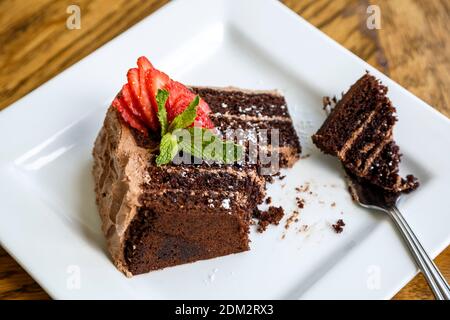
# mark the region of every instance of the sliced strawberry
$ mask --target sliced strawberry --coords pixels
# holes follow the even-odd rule
[[[130,86],[127,82],[122,88],[122,97],[128,108],[133,114],[135,116],[141,120],[142,122],[144,119],[141,108],[139,102],[135,96],[132,92],[130,88]]]
[[[168,120],[171,121],[178,115],[182,113],[195,98],[195,94],[185,86],[179,82],[172,80],[164,73],[154,68],[148,59],[142,56],[138,58],[137,62],[138,68],[133,68],[128,71],[127,75],[128,83],[123,86],[121,93],[113,102],[114,105],[128,124],[142,132],[147,132],[148,128],[154,132],[158,131],[160,125],[157,117],[158,107],[156,101],[156,96],[159,89],[165,89],[169,91],[169,97],[166,105]],[[201,98],[197,110],[197,116],[194,123],[195,126],[207,128],[215,128],[208,115],[211,111],[207,103]]]
[[[140,70],[136,68],[132,68],[127,72],[128,83],[131,92],[138,102],[140,109],[142,115],[145,123],[149,128],[155,131],[158,129],[158,124],[156,116],[151,107],[148,98],[146,89],[142,94],[141,89]],[[145,89],[145,82],[144,87]]]
[[[132,127],[145,134],[147,134],[147,131],[144,124],[132,114],[132,113],[128,108],[125,102],[122,97],[117,96],[113,101],[112,104],[119,112],[121,115],[123,120]]]
[[[192,91],[182,84],[176,81],[171,80],[166,88],[169,92],[168,113],[168,118],[170,122],[179,114],[183,112],[192,101],[195,97],[195,95]],[[197,108],[197,117],[194,123],[196,126],[208,128],[213,128],[214,126],[208,115],[211,111],[209,105],[201,98],[199,104]]]
[[[170,123],[177,115],[178,115],[184,111],[195,97],[192,93],[188,94],[184,93],[181,93],[171,101],[173,102],[169,104],[167,108],[167,116]],[[169,94],[169,98],[172,94],[170,90]]]
[[[193,100],[196,96],[192,93],[186,94],[185,92],[184,94],[180,94],[177,98],[173,100],[173,104],[168,106],[167,111],[169,121],[171,121],[178,115],[184,111]],[[197,109],[197,116],[194,122],[194,126],[206,128],[210,129],[215,127],[208,115],[210,112],[209,106],[201,99]]]
[[[208,106],[205,101],[204,104],[206,104],[208,111],[205,111],[206,107],[202,106],[202,101],[204,100],[201,100],[198,108],[197,109],[197,116],[194,122],[194,126],[199,127],[210,129],[213,129],[215,126],[208,115],[210,112],[209,106]]]
[[[162,89],[166,87],[167,83],[169,83],[170,79],[166,74],[154,68],[147,71],[146,75],[146,79],[148,92],[151,103],[153,107],[153,110],[158,111],[158,108],[156,100],[156,96],[159,89]]]
[[[204,114],[208,114],[212,111],[211,110],[208,104],[202,99],[200,99],[199,105],[198,109],[200,109]]]
[[[174,105],[176,100],[182,95],[183,96],[192,95],[193,93],[185,86],[179,82],[172,80],[170,80],[167,84],[165,88],[165,89],[169,91],[169,95],[168,104],[170,105]]]
[[[138,68],[144,70],[145,72],[149,70],[154,68],[150,61],[144,56],[142,56],[138,58],[137,62]]]
[[[157,113],[153,111],[151,103],[150,96],[151,92],[148,92],[146,80],[146,73],[155,69],[150,69],[146,71],[143,67],[138,68],[139,72],[139,81],[140,95],[139,100],[142,108],[147,118],[148,123],[151,129],[157,131],[159,127],[159,122],[157,118]]]
[[[139,72],[137,68],[132,68],[131,70],[130,68],[127,74],[128,84],[131,92],[138,102],[139,102],[140,91],[139,82]]]

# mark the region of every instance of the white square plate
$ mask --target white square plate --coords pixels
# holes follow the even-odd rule
[[[450,216],[444,195],[449,195],[450,131],[449,120],[330,39],[276,1],[220,1],[194,0],[172,2],[78,63],[0,113],[0,219],[0,242],[53,298],[239,298],[389,298],[412,278],[416,269],[399,236],[385,217],[359,208],[350,200],[338,161],[319,152],[311,145],[309,136],[320,126],[325,117],[321,108],[322,97],[343,92],[368,69],[390,88],[389,96],[397,107],[400,120],[394,133],[404,155],[402,168],[417,175],[421,181],[421,187],[401,208],[433,257],[450,243]],[[288,216],[295,207],[296,186],[309,182],[314,195],[306,195],[306,205],[300,214],[300,221],[285,229],[284,222],[262,234],[251,231],[251,251],[167,269],[128,279],[115,269],[107,254],[94,199],[91,149],[109,104],[124,81],[127,69],[133,66],[139,55],[145,55],[158,67],[180,81],[195,85],[235,86],[258,89],[278,88],[284,93],[306,154],[312,155],[286,172],[287,178],[268,187],[275,204],[283,204]],[[346,224],[343,234],[335,234],[330,225],[342,217]],[[304,224],[310,225],[308,231],[301,231]]]

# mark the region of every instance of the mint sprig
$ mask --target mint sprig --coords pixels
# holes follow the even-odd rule
[[[242,158],[242,146],[236,144],[230,141],[225,141],[223,140],[208,129],[196,127],[186,129],[189,138],[180,140],[180,135],[179,131],[175,132],[177,136],[180,150],[187,152],[198,158],[220,162],[228,163],[237,161]]]
[[[160,153],[156,159],[156,163],[158,166],[169,163],[176,155],[178,152],[178,145],[176,137],[174,135],[170,133],[166,133],[162,138],[160,144]]]
[[[156,97],[158,108],[158,116],[161,126],[161,133],[160,152],[156,159],[156,163],[159,167],[172,161],[179,151],[187,152],[197,158],[205,160],[210,160],[222,163],[231,163],[240,160],[243,154],[242,147],[230,141],[225,141],[208,129],[196,127],[191,127],[197,116],[197,109],[200,99],[198,95],[191,102],[188,107],[169,124],[168,125],[167,112],[165,107],[169,94],[167,90],[158,90]]]
[[[161,129],[161,137],[164,137],[168,129],[167,112],[165,106],[169,96],[169,92],[167,90],[163,90],[159,89],[156,96],[156,100],[158,108],[158,112],[157,115],[160,123]]]

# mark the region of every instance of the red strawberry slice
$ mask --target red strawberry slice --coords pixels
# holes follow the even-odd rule
[[[201,99],[199,105],[197,109],[197,116],[194,122],[194,126],[199,127],[210,129],[213,129],[215,126],[213,122],[211,120],[209,116],[210,111],[209,107],[204,100]]]
[[[143,118],[142,110],[137,99],[130,89],[130,86],[127,82],[122,88],[122,92],[121,90],[123,100],[127,106],[134,116],[142,120]]]
[[[148,97],[147,91],[142,92],[141,89],[142,88],[140,74],[140,70],[136,68],[132,68],[127,72],[128,83],[131,92],[136,99],[140,107],[141,113],[143,115],[143,119],[146,125],[151,129],[155,131],[157,130],[159,126],[156,116],[151,107]],[[144,83],[144,89],[145,87],[145,81]]]
[[[199,104],[198,108],[200,111],[200,113],[207,115],[211,112],[211,110],[208,104],[201,98],[199,102]]]
[[[130,88],[135,96],[138,97],[139,95],[140,90],[139,89],[139,72],[137,68],[131,68],[127,73],[127,78]]]
[[[113,101],[112,104],[119,112],[121,115],[124,121],[132,127],[136,129],[145,134],[147,134],[147,131],[144,124],[138,119],[133,114],[128,108],[125,102],[122,97],[117,96]]]
[[[180,96],[184,96],[193,95],[193,93],[185,86],[179,82],[172,80],[170,80],[167,84],[165,89],[169,91],[169,95],[168,102],[169,105],[173,105],[175,104],[175,100],[179,99]]]
[[[145,72],[149,70],[154,68],[150,61],[144,56],[142,56],[138,58],[137,62],[138,68],[144,70]]]
[[[139,81],[139,72],[137,68],[131,68],[133,69],[129,69],[128,74],[127,72],[128,85],[131,92],[133,96],[137,102],[141,111],[141,114],[143,114],[143,111],[139,101],[140,92]]]
[[[195,94],[182,84],[176,81],[172,81],[166,87],[169,92],[169,106],[167,112],[169,121],[171,121],[179,114],[183,112],[192,101],[195,97]],[[214,128],[214,126],[208,115],[211,111],[207,103],[201,98],[199,104],[197,108],[197,117],[194,123],[195,126],[209,128]]]
[[[172,103],[170,103],[167,109],[167,114],[169,122],[170,122],[179,114],[183,112],[195,97],[192,93],[187,94],[183,93],[177,95],[172,99]],[[169,97],[173,94],[172,91],[169,91]]]
[[[167,109],[168,117],[169,121],[171,121],[178,115],[183,112],[194,99],[195,95],[191,92],[187,93],[189,94],[184,93],[179,95]],[[209,129],[214,128],[214,125],[210,119],[208,115],[210,112],[209,106],[201,98],[199,104],[197,108],[197,116],[193,124],[198,127],[208,128]]]
[[[157,94],[159,89],[164,89],[166,86],[168,82],[169,84],[170,79],[166,74],[154,68],[147,71],[146,76],[147,87],[152,106],[153,106],[153,110],[158,113],[158,108],[156,100],[156,96]],[[169,93],[169,98],[170,96],[170,91]]]
[[[151,92],[147,92],[146,73],[154,69],[149,69],[146,71],[143,67],[139,67],[139,82],[140,94],[139,101],[144,112],[147,118],[149,126],[152,130],[156,131],[159,127],[159,123],[155,112],[152,111],[152,107],[150,98]]]

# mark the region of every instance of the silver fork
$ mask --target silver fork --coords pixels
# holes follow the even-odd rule
[[[400,196],[385,193],[382,189],[354,178],[348,176],[350,190],[354,199],[362,206],[366,208],[374,209],[385,212],[391,217],[409,248],[412,255],[417,265],[425,277],[433,293],[437,300],[450,300],[450,289],[449,285],[423,247],[397,207]]]

